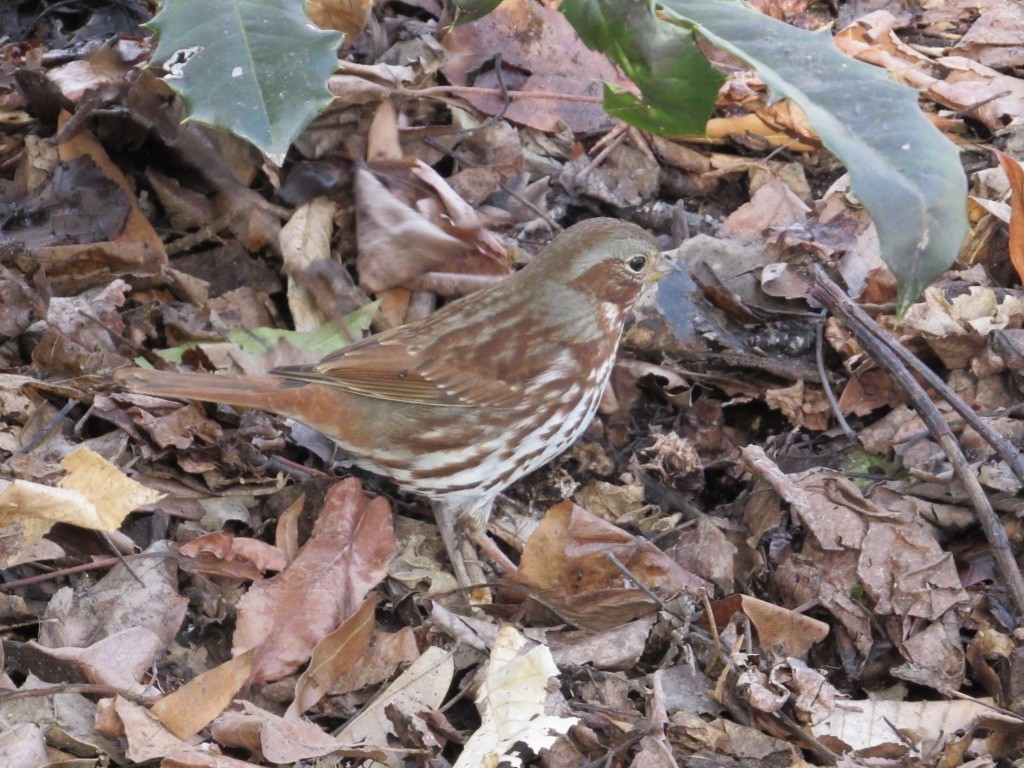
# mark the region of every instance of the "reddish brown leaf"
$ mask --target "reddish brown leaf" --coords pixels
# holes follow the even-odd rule
[[[311,537],[294,561],[278,576],[255,584],[239,603],[233,651],[237,654],[254,647],[259,647],[252,679],[257,682],[279,679],[293,672],[309,659],[315,645],[354,613],[369,591],[384,578],[395,548],[390,506],[384,498],[368,498],[357,479],[350,478],[334,485],[328,493]]]
[[[287,713],[296,716],[306,711],[324,696],[338,678],[358,662],[369,645],[375,628],[376,595],[371,595],[363,603],[357,612],[348,618],[333,632],[322,639],[313,650],[310,665],[297,682],[295,698]]]

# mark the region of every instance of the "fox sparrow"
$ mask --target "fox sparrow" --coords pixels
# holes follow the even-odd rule
[[[584,221],[564,231],[525,268],[501,282],[453,302],[423,320],[370,337],[330,355],[315,365],[278,368],[266,376],[218,375],[135,369],[118,370],[115,380],[133,392],[216,402],[282,414],[319,430],[352,455],[359,466],[395,480],[402,488],[431,498],[444,541],[461,583],[468,580],[457,549],[456,519],[474,533],[482,531],[499,492],[560,454],[582,434],[595,414],[611,372],[626,316],[647,284],[664,275],[656,242],[641,227],[615,220],[600,218]]]

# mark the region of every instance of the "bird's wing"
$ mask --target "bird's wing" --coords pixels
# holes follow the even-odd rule
[[[460,360],[446,354],[443,359],[412,346],[400,328],[390,332],[366,339],[330,355],[315,365],[277,368],[272,373],[288,378],[318,383],[374,398],[401,402],[456,407],[503,407],[514,404],[522,396],[522,387],[488,375],[489,367],[476,360]]]

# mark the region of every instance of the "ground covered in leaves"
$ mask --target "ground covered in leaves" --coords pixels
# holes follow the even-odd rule
[[[707,139],[665,139],[623,126],[600,110],[600,80],[623,80],[604,58],[585,49],[556,10],[533,0],[508,0],[492,15],[444,34],[437,0],[344,4],[336,13],[352,39],[330,84],[335,99],[276,168],[236,138],[181,120],[182,107],[152,69],[147,3],[21,1],[0,8],[0,609],[4,664],[0,688],[0,767],[59,765],[237,766],[371,761],[392,766],[496,765],[497,758],[544,766],[1016,765],[1024,756],[1024,631],[1007,574],[1024,559],[1019,453],[1024,376],[1024,172],[1024,9],[991,0],[825,4],[759,0],[762,11],[810,30],[834,26],[838,47],[921,89],[929,117],[959,146],[971,184],[971,234],[956,265],[896,323],[894,282],[879,258],[876,230],[799,114],[785,103],[768,104],[763,83],[731,61]],[[426,505],[352,466],[326,439],[304,426],[258,412],[124,394],[110,384],[111,371],[130,364],[249,373],[315,360],[365,334],[423,317],[445,301],[502,278],[570,223],[599,214],[645,225],[682,269],[638,308],[599,417],[580,444],[509,491],[489,526],[515,570],[484,560],[474,594],[457,591]],[[793,267],[821,262],[892,339],[915,354],[991,429],[978,432],[929,388],[1014,550],[1002,563],[939,439],[844,324],[822,313]]]

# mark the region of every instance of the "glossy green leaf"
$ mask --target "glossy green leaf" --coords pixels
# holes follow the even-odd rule
[[[695,31],[715,46],[745,62],[767,83],[774,96],[788,98],[800,106],[827,148],[843,162],[850,174],[852,189],[877,225],[883,258],[897,278],[900,288],[899,308],[902,313],[922,290],[953,262],[967,232],[966,179],[955,147],[925,118],[918,107],[916,90],[889,80],[884,70],[843,55],[834,45],[829,32],[811,33],[767,17],[742,0],[667,0],[659,6],[678,26]]]
[[[163,8],[148,25],[159,34],[159,43],[151,61],[166,70],[165,81],[184,98],[188,118],[233,133],[251,142],[280,166],[293,140],[333,99],[327,88],[327,78],[337,67],[337,51],[342,39],[338,32],[318,29],[303,12],[301,0],[165,0]]]
[[[604,108],[611,115],[646,130],[657,133],[703,134],[724,76],[710,64],[698,48],[691,31],[658,20],[647,3],[616,0],[564,0],[560,7],[587,47],[605,53],[641,90],[643,98],[611,84],[605,84]]]
[[[500,5],[503,0],[452,0],[456,10],[454,19],[452,23],[452,27],[459,26],[479,19],[495,10]]]

